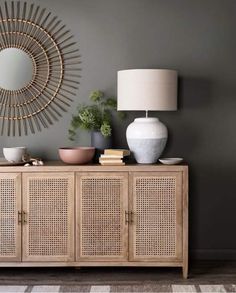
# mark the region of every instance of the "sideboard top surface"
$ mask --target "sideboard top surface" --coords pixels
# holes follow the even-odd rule
[[[59,161],[46,161],[43,166],[0,166],[0,173],[9,172],[115,172],[113,171],[120,172],[145,172],[165,171],[174,172],[187,171],[189,167],[185,164],[177,165],[167,165],[155,164],[151,165],[137,164],[129,164],[122,166],[102,166],[98,164],[74,165],[68,165],[63,163]]]

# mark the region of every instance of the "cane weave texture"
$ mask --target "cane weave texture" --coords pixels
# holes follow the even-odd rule
[[[17,204],[16,198],[17,194],[16,189],[16,180],[13,178],[1,178],[0,181],[0,257],[14,257],[16,253],[16,238],[17,232],[16,234],[17,218]]]
[[[68,254],[68,216],[69,185],[68,178],[46,178],[34,177],[27,179],[29,180],[28,187],[28,219],[26,219],[28,227],[28,256],[63,256]]]
[[[136,211],[136,243],[135,252],[137,256],[146,256],[148,257],[153,256],[168,257],[176,255],[176,177],[162,176],[145,177],[136,177],[134,191],[136,199],[135,209]]]
[[[82,203],[81,212],[82,221],[81,226],[81,252],[82,256],[118,256],[122,254],[122,237],[121,233],[122,219],[122,202],[123,182],[122,177],[111,177],[102,176],[81,177],[81,199]]]

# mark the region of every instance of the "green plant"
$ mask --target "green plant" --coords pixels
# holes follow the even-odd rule
[[[112,97],[106,98],[102,91],[97,90],[91,92],[89,98],[93,104],[89,105],[85,105],[81,104],[77,107],[77,112],[74,116],[73,114],[69,130],[69,140],[75,140],[76,131],[78,128],[83,129],[89,131],[100,131],[105,138],[111,136],[112,132],[111,122],[112,118],[112,111],[116,110],[117,104],[116,99]],[[125,118],[125,114],[122,112],[118,112],[118,116],[122,119]]]

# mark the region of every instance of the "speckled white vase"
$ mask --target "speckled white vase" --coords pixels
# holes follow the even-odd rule
[[[161,155],[165,147],[167,140],[168,136],[168,132],[166,126],[161,122],[160,122],[158,118],[136,118],[128,127],[126,133],[127,140],[129,148],[133,153],[137,163],[144,164],[151,164],[156,163],[158,159]]]

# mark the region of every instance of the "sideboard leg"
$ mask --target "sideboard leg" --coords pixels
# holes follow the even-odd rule
[[[189,217],[188,212],[189,207],[188,192],[188,169],[186,169],[183,173],[183,278],[187,279],[188,277],[188,257],[189,259],[188,250],[188,224],[189,226],[188,217]]]
[[[188,278],[188,263],[185,263],[183,267],[182,266],[183,278],[186,279]]]

